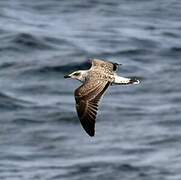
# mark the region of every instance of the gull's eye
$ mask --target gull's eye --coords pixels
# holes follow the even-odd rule
[[[79,72],[75,72],[73,75],[75,76],[79,76],[81,74]]]

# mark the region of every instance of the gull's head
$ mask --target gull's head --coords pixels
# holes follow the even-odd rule
[[[85,81],[86,75],[87,75],[87,71],[83,70],[78,70],[80,71],[74,71],[74,72],[64,76],[64,78],[69,78],[76,79],[80,81]]]

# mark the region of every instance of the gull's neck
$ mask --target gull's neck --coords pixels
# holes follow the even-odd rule
[[[80,71],[81,75],[78,80],[82,81],[80,82],[85,82],[86,79],[88,75],[88,71],[90,70],[80,70],[79,73]]]

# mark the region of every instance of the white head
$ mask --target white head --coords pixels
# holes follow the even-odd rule
[[[76,79],[82,82],[84,82],[86,78],[87,74],[87,70],[77,70],[79,71],[74,71],[74,72],[68,75],[65,75],[64,78],[69,78]]]

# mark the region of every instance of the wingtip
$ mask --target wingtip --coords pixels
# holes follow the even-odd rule
[[[95,135],[95,131],[90,131],[89,129],[89,131],[85,129],[86,133],[91,137],[94,137]]]
[[[89,134],[90,137],[94,137],[95,135],[95,133],[91,134]]]

